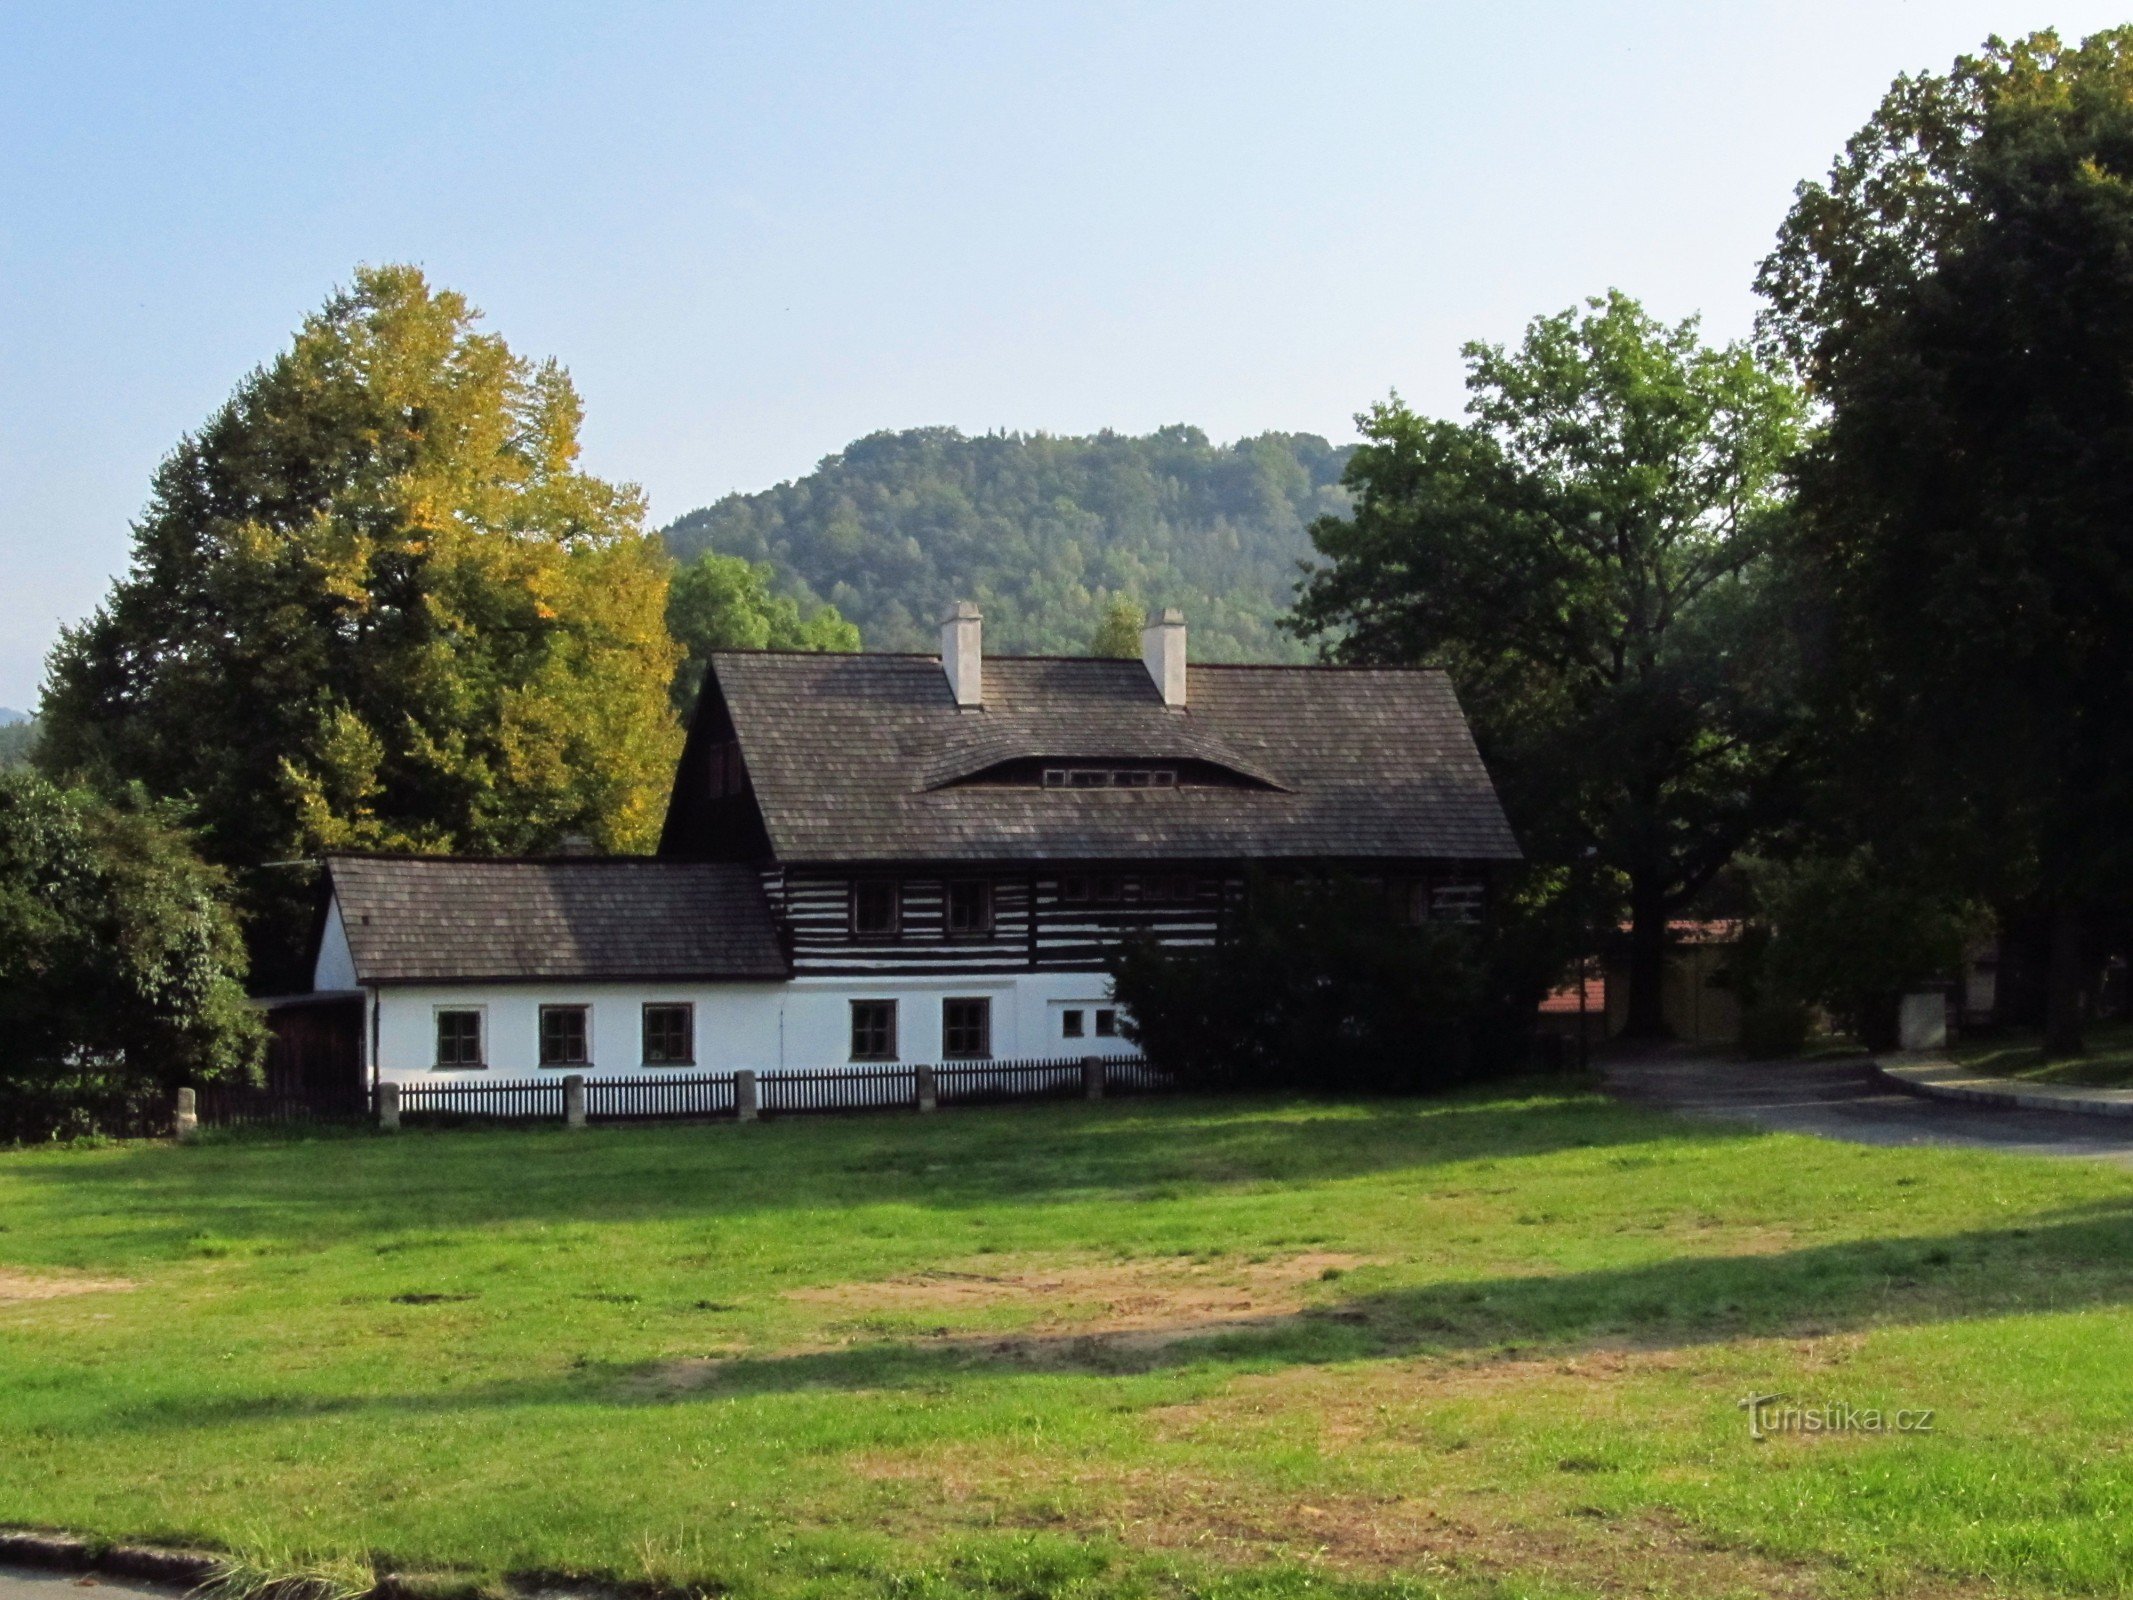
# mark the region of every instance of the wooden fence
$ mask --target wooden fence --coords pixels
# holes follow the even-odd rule
[[[403,1118],[454,1119],[466,1117],[518,1119],[561,1119],[564,1114],[564,1085],[560,1077],[542,1079],[400,1084],[400,1111]]]
[[[582,1086],[582,1114],[586,1122],[725,1119],[878,1110],[902,1110],[1080,1097],[1158,1092],[1175,1087],[1170,1077],[1136,1057],[956,1061],[933,1067],[903,1065],[841,1069],[617,1077],[548,1076],[536,1079],[464,1080],[397,1084],[397,1117],[403,1122],[455,1122],[467,1120],[563,1120],[569,1114],[569,1084]],[[205,1126],[367,1120],[376,1115],[368,1090],[332,1101],[241,1086],[216,1085],[197,1090],[198,1122]]]
[[[244,1084],[213,1084],[200,1087],[196,1095],[197,1117],[203,1125],[227,1127],[270,1124],[356,1122],[366,1121],[372,1113],[367,1088],[334,1095],[292,1092]]]
[[[585,1110],[588,1121],[614,1121],[730,1117],[736,1113],[736,1078],[734,1073],[611,1079],[589,1078],[585,1080]]]

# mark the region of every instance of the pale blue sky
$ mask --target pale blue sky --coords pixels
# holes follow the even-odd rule
[[[473,298],[517,349],[570,365],[588,404],[587,464],[645,486],[661,522],[722,494],[791,478],[860,433],[928,423],[1069,432],[1193,421],[1223,439],[1274,427],[1351,437],[1351,414],[1393,386],[1427,408],[1458,408],[1461,340],[1512,337],[1528,317],[1617,284],[1670,316],[1701,310],[1716,334],[1747,330],[1752,276],[1799,178],[1821,172],[1897,71],[1941,67],[1988,35],[2054,25],[2075,36],[2124,18],[2086,0],[1792,0],[1769,4],[695,6],[106,5],[0,0],[0,705],[28,705],[58,625],[89,610],[118,571],[155,462],[360,261],[412,260]]]

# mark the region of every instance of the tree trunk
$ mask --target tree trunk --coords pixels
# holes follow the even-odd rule
[[[2061,904],[2051,910],[2044,1044],[2044,1055],[2051,1057],[2078,1055],[2084,1047],[2083,991],[2085,976],[2083,952],[2083,918],[2077,907]]]
[[[1629,990],[1623,1038],[1662,1039],[1672,1035],[1665,1018],[1663,989],[1667,931],[1667,916],[1661,891],[1656,885],[1633,878],[1631,889],[1632,921],[1630,935]]]

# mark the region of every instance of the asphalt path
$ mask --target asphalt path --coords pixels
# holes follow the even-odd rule
[[[2107,1160],[2133,1166],[2133,1119],[1959,1104],[1916,1097],[1881,1083],[1863,1057],[1803,1062],[1740,1062],[1681,1049],[1597,1062],[1610,1093],[1626,1101],[1661,1107],[1681,1113],[1871,1145],[1931,1145],[1995,1149],[2015,1153]]]
[[[0,1566],[0,1600],[176,1600],[185,1590],[175,1587],[164,1587],[84,1573]]]

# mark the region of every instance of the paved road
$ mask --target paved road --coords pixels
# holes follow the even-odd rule
[[[2104,1159],[2133,1166],[2133,1120],[2075,1114],[1967,1106],[1917,1098],[1880,1084],[1863,1058],[1813,1062],[1744,1063],[1675,1051],[1599,1062],[1610,1092],[1624,1099],[1699,1115],[1874,1145],[1951,1145],[2036,1154]]]
[[[184,1593],[180,1588],[164,1588],[89,1574],[0,1566],[0,1600],[175,1600]]]

